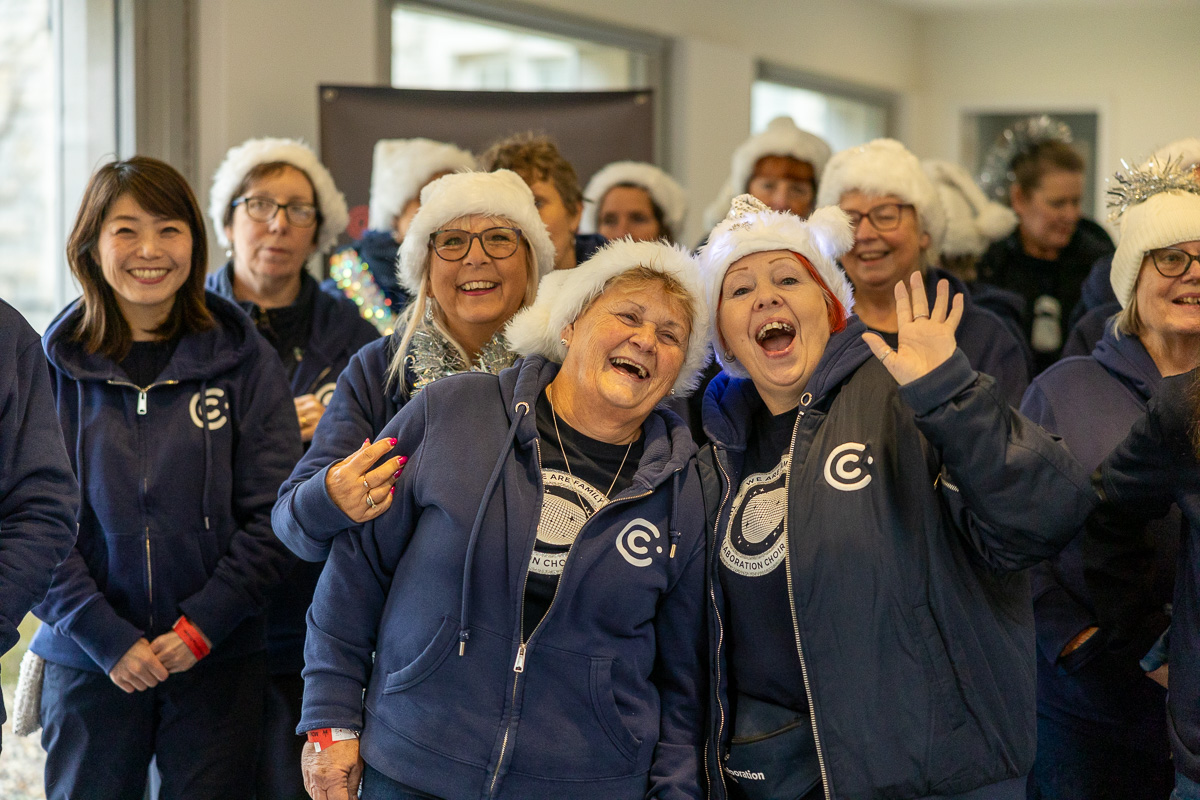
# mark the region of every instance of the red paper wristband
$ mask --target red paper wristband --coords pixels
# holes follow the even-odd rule
[[[313,743],[317,753],[329,747],[335,742],[358,738],[358,732],[351,729],[341,728],[323,728],[307,731],[307,742]]]
[[[181,616],[174,625],[173,629],[196,658],[198,661],[210,653],[210,649],[200,631],[185,617]]]

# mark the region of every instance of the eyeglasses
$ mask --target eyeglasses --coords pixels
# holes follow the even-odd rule
[[[318,221],[318,209],[313,203],[296,203],[280,204],[268,198],[251,196],[239,198],[233,202],[232,207],[244,205],[247,214],[252,220],[262,223],[269,223],[274,219],[280,208],[284,209],[288,223],[297,227],[310,227]]]
[[[496,259],[509,257],[515,253],[521,240],[522,231],[509,227],[493,227],[477,233],[456,229],[447,229],[436,231],[430,234],[430,244],[437,255],[445,261],[459,261],[466,257],[475,239],[478,239],[485,254]]]
[[[1193,255],[1177,248],[1160,248],[1149,251],[1156,269],[1162,276],[1170,278],[1179,277],[1188,271],[1193,261],[1200,262],[1200,255]]]
[[[773,195],[782,187],[789,200],[810,201],[815,193],[813,184],[809,181],[797,181],[780,178],[756,177],[749,182],[748,191],[752,194],[762,193],[768,195]]]
[[[915,207],[910,204],[902,204],[888,203],[874,207],[865,214],[852,211],[847,213],[852,225],[852,230],[857,231],[861,222],[864,217],[868,219],[875,230],[881,232],[886,232],[894,230],[899,226],[903,209]]]

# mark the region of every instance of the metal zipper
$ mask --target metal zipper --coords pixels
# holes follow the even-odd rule
[[[106,381],[109,385],[130,387],[138,391],[137,414],[144,417],[148,412],[147,401],[147,394],[150,389],[160,386],[173,385],[177,384],[178,380],[170,380],[153,383],[146,387],[140,387],[130,382],[110,379]]]
[[[715,667],[716,673],[714,682],[719,718],[715,747],[717,758],[716,771],[722,785],[723,794],[728,795],[727,787],[724,781],[720,747],[725,719],[719,691],[720,677],[720,654],[723,642],[723,625],[712,582],[710,580],[710,600],[713,606],[718,629],[717,656]],[[724,508],[731,492],[730,479],[721,462],[720,457],[714,446],[713,454],[715,462],[725,481],[726,489],[717,513],[714,529],[713,569],[717,568],[721,544],[719,532],[721,515],[720,510]],[[709,773],[707,758],[704,759],[706,781],[711,788],[712,782]]]
[[[790,610],[792,617],[794,636],[801,667],[804,686],[809,705],[810,716],[821,776],[824,795],[827,800],[832,799],[820,737],[816,721],[816,711],[809,676],[801,642],[795,600],[790,557],[792,550],[788,521],[790,515],[790,479],[793,465],[789,462],[789,467],[785,476],[785,502],[789,502],[789,507],[783,516],[784,535],[787,546],[785,553],[785,566]],[[788,452],[789,459],[793,453],[800,423],[805,412],[801,410],[798,414]]]
[[[528,643],[540,628],[553,608],[575,551],[573,544],[568,553],[553,596],[542,618],[526,638],[524,634],[524,612],[529,571],[529,565],[526,563],[522,587],[521,600],[518,610],[519,618],[519,646],[513,669],[517,676],[513,681],[513,690],[510,708],[515,706],[519,676],[524,672]],[[510,710],[509,723],[505,730],[495,772],[489,789],[489,796],[494,796],[512,726],[512,715]],[[578,539],[586,525],[602,511],[618,503],[630,502],[649,496],[654,492],[650,491],[636,496],[611,501],[597,510],[585,520],[576,537]],[[539,482],[541,482],[542,462],[539,439],[534,438],[538,467]],[[544,499],[545,490],[542,484],[540,493]]]
[[[319,386],[321,381],[331,370],[331,366],[327,366],[316,378],[315,380],[311,382],[308,393],[313,393]]]

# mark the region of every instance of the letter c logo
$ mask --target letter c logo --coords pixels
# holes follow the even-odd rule
[[[866,450],[866,445],[853,442],[848,442],[837,447],[831,452],[824,466],[824,477],[830,486],[841,491],[854,491],[867,487],[873,478],[865,467],[873,463],[873,459],[869,454],[864,461],[862,455]]]
[[[663,552],[663,546],[659,544],[655,545],[655,541],[661,540],[661,534],[655,525],[642,518],[638,518],[627,524],[618,535],[616,539],[616,548],[623,558],[632,565],[639,568],[650,566],[654,560],[649,554],[652,544],[658,554]]]

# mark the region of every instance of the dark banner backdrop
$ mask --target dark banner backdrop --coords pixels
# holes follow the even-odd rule
[[[323,85],[319,89],[321,157],[350,206],[349,238],[357,238],[366,226],[373,148],[379,139],[423,137],[455,144],[480,154],[496,140],[514,133],[530,131],[552,137],[565,157],[576,167],[582,186],[601,166],[616,160],[654,161],[653,105],[651,91],[541,92],[472,91],[442,91],[353,86]]]

